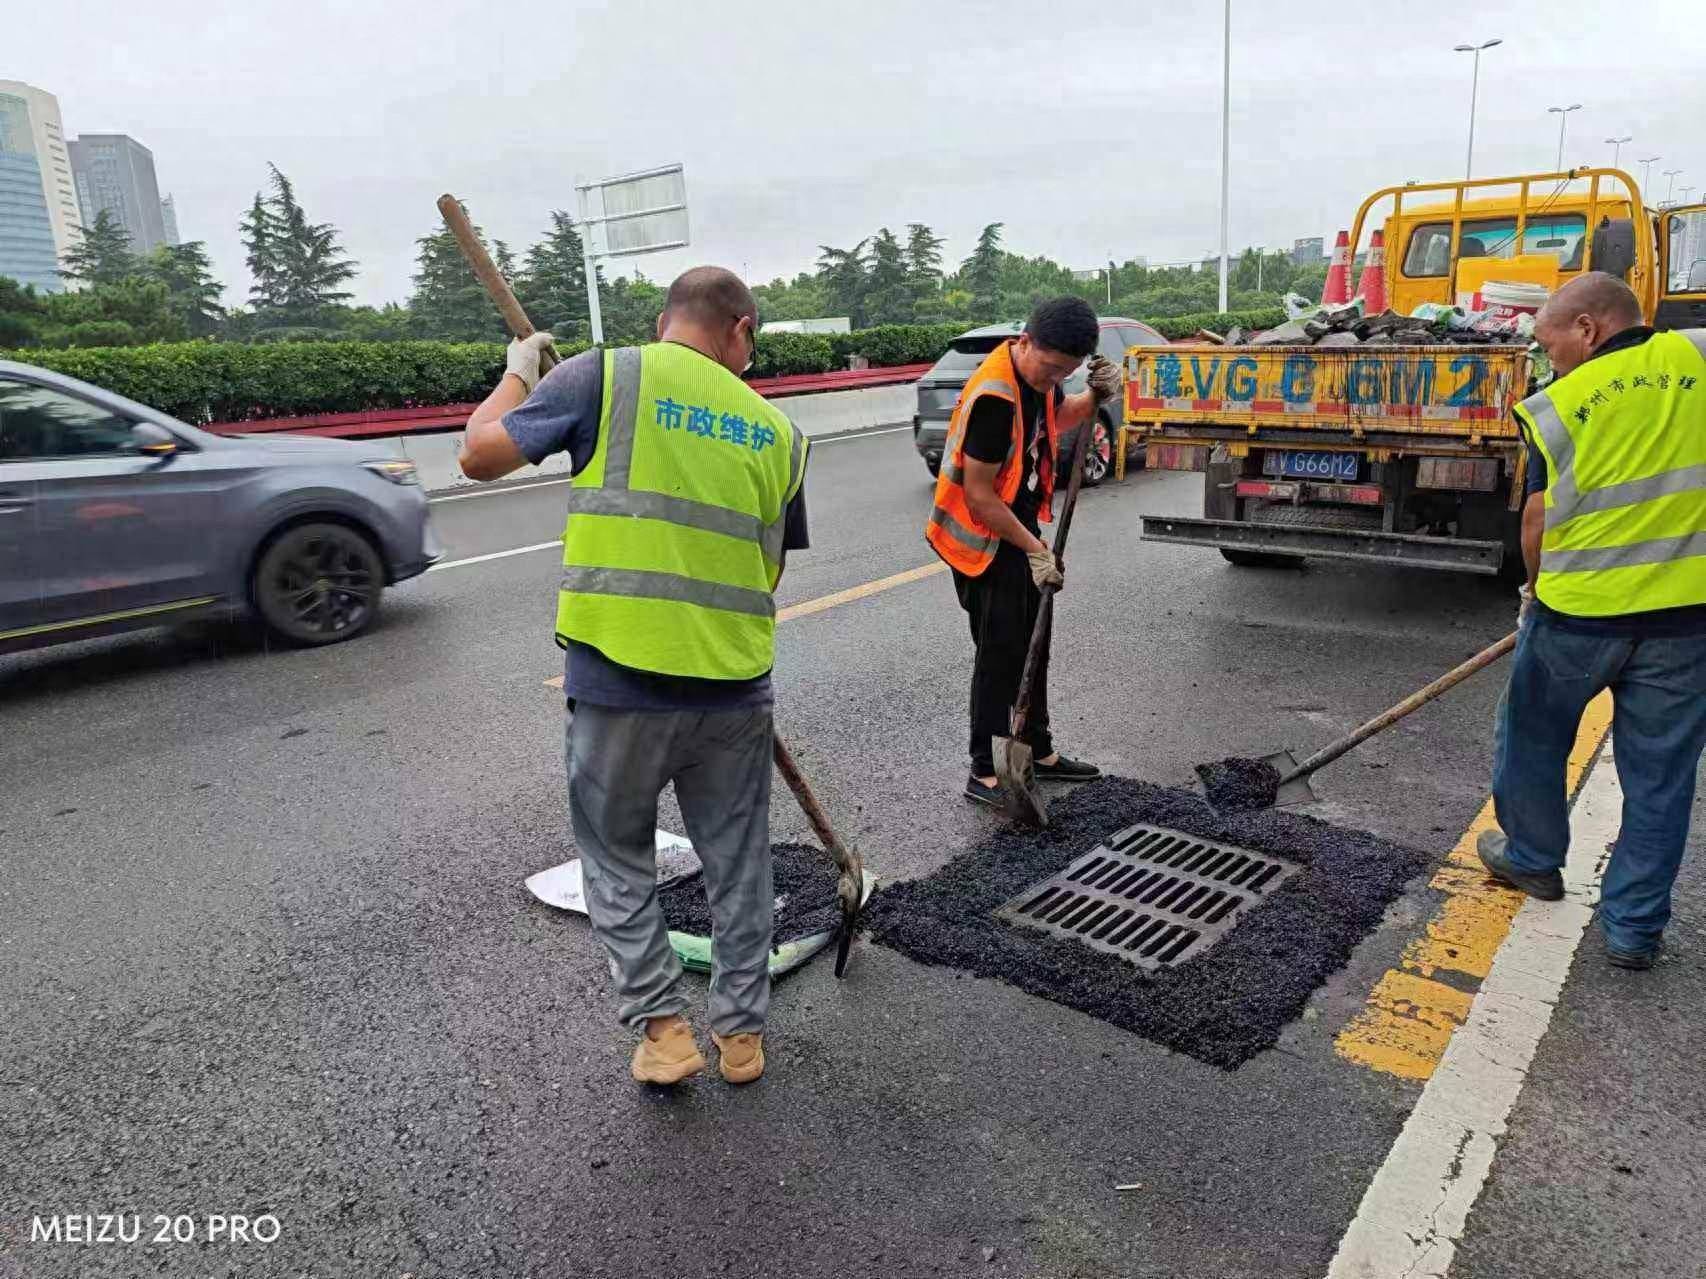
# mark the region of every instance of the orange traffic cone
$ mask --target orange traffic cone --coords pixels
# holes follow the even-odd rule
[[[1383,231],[1376,229],[1372,233],[1366,264],[1358,284],[1358,293],[1364,298],[1365,314],[1372,316],[1384,312],[1388,306],[1385,280]]]
[[[1326,277],[1321,301],[1323,305],[1338,305],[1350,301],[1349,278],[1350,260],[1347,230],[1340,230],[1335,241],[1330,267]]]

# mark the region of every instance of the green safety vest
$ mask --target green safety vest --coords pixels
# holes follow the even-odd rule
[[[1606,616],[1706,604],[1706,329],[1655,334],[1645,343],[1591,359],[1520,404],[1514,411],[1544,455],[1548,468],[1541,564],[1536,586],[1537,597],[1554,611],[1575,616]]]
[[[660,674],[730,680],[755,678],[773,666],[775,614],[773,590],[781,572],[785,510],[802,484],[808,442],[788,419],[722,366],[684,345],[663,343],[604,351],[602,405],[597,446],[590,461],[571,481],[555,632],[559,643],[584,642],[623,666]]]

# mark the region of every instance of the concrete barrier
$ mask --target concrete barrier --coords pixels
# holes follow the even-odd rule
[[[783,411],[808,438],[819,439],[910,423],[916,408],[916,390],[912,383],[853,390],[774,398],[771,402]],[[463,440],[460,430],[375,438],[369,442],[417,463],[423,486],[434,492],[473,484],[462,475],[456,461]],[[538,466],[528,466],[515,473],[513,480],[569,473],[569,456],[557,453]]]

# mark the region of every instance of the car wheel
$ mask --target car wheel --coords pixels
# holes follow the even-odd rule
[[[1085,453],[1083,487],[1095,487],[1102,483],[1112,471],[1114,442],[1115,436],[1104,419],[1098,415],[1092,421],[1092,434]]]
[[[370,541],[358,531],[342,524],[314,523],[289,528],[267,547],[257,562],[250,585],[251,597],[267,628],[293,644],[317,646],[352,638],[368,628],[377,613],[384,584],[383,563]]]

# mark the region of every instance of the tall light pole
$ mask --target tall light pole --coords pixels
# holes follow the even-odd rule
[[[1695,188],[1692,184],[1680,187],[1680,198],[1677,203],[1681,205],[1687,204],[1691,193]]]
[[[1670,180],[1667,189],[1666,203],[1670,203],[1675,190],[1675,177],[1684,171],[1679,168],[1665,171],[1662,171],[1662,176],[1666,176]]]
[[[1461,44],[1454,47],[1454,51],[1469,52],[1474,55],[1467,152],[1465,176],[1467,181],[1472,175],[1473,145],[1477,103],[1479,59],[1482,51],[1502,43],[1502,39],[1496,38],[1478,45],[1470,44]]]
[[[1568,114],[1581,108],[1582,104],[1577,103],[1566,106],[1550,106],[1547,112],[1559,114],[1560,118],[1560,125],[1556,169],[1563,172],[1563,166],[1565,130]]]
[[[1650,185],[1651,164],[1663,157],[1656,155],[1650,157],[1642,158],[1637,161],[1643,166],[1642,187],[1644,192]]]
[[[1263,270],[1263,257],[1265,246],[1259,245],[1254,246],[1258,259],[1258,276],[1257,291],[1259,294],[1262,290]]]
[[[1622,137],[1612,137],[1604,140],[1609,144],[1614,146],[1613,168],[1618,167],[1619,162],[1621,145],[1632,140],[1631,135],[1626,135]]]
[[[1222,156],[1220,215],[1220,258],[1218,300],[1218,311],[1223,314],[1228,310],[1228,235],[1230,70],[1231,0],[1224,0],[1223,69]]]

